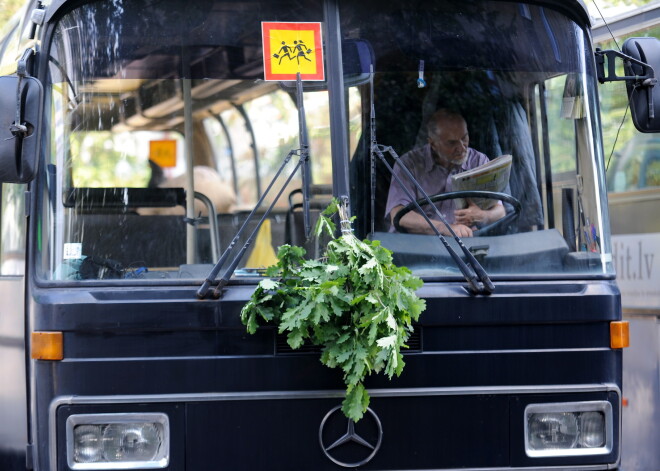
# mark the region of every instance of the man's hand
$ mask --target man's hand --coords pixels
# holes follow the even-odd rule
[[[473,237],[473,229],[463,224],[455,223],[453,224],[449,224],[455,235],[459,237]],[[440,221],[435,219],[431,219],[432,222],[437,229],[442,235],[447,236],[452,236],[452,235],[446,225]],[[431,234],[435,234],[431,228],[426,223],[425,226],[419,227],[416,232],[418,233]],[[404,219],[402,217],[402,222]]]
[[[497,221],[505,215],[505,211],[503,205],[497,204],[488,210],[484,210],[468,199],[469,205],[466,209],[455,210],[454,214],[456,223],[465,225],[471,227],[474,231],[478,227]]]
[[[422,215],[418,214],[417,212],[411,211],[399,220],[399,224],[409,232],[411,233],[426,234],[435,234]],[[450,225],[456,235],[460,237],[472,237],[473,233],[472,229],[466,225],[458,223],[450,224]],[[430,219],[440,233],[446,236],[451,235],[445,225],[440,221],[434,219]],[[402,205],[394,208],[391,213],[392,220],[393,222],[394,217],[403,207]]]
[[[463,209],[455,210],[454,214],[456,223],[465,225],[471,227],[476,228],[477,225],[487,222],[487,211],[482,210],[481,208],[471,201],[467,200],[469,201],[469,206]]]
[[[458,237],[473,237],[473,229],[463,224],[450,224],[451,228]],[[445,225],[441,223],[435,225],[440,230],[441,234],[446,235],[451,235]]]

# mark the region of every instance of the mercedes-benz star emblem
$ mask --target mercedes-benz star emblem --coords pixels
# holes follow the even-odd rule
[[[348,468],[354,468],[366,464],[375,456],[381,445],[383,434],[382,425],[377,415],[372,409],[368,408],[362,419],[357,423],[346,418],[341,411],[341,406],[336,406],[327,413],[321,423],[319,431],[320,446],[327,457],[336,464]]]

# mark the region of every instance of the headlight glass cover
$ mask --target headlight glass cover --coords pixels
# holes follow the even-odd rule
[[[525,450],[527,455],[533,457],[572,456],[606,454],[612,452],[613,430],[612,405],[606,401],[589,401],[585,402],[530,404],[525,408]]]
[[[168,467],[169,461],[169,421],[166,414],[160,413],[128,414],[95,414],[73,415],[68,418],[66,426],[67,444],[67,458],[70,469],[117,469],[118,465],[122,469],[155,469]]]

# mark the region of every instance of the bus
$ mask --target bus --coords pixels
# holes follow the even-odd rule
[[[0,468],[46,471],[129,469],[204,470],[522,470],[608,470],[620,468],[622,445],[622,351],[629,343],[614,266],[597,82],[617,79],[604,65],[625,60],[635,123],[649,131],[659,130],[653,83],[655,43],[635,43],[623,53],[593,50],[589,14],[580,0],[410,0],[187,0],[29,0],[0,34],[0,290],[3,302],[0,311]],[[415,292],[426,304],[402,352],[405,367],[399,376],[367,375],[364,385],[372,397],[360,420],[350,420],[340,411],[346,388],[340,371],[320,363],[324,348],[310,343],[292,346],[279,327],[265,322],[250,335],[241,319],[242,310],[273,273],[278,246],[303,246],[309,259],[322,261],[327,242],[313,235],[314,223],[332,200],[346,208],[355,238],[389,249],[393,262],[424,282]],[[428,145],[427,123],[439,108],[461,113],[469,130],[469,146],[491,158],[512,156],[506,191],[453,191],[428,198],[484,198],[502,201],[505,217],[467,237],[408,233],[385,212],[389,188],[402,184],[391,175],[408,151]],[[414,199],[405,210],[422,212],[427,198]],[[373,349],[388,342],[374,338]],[[362,359],[362,371],[375,366]]]
[[[626,470],[660,469],[660,454],[655,445],[660,439],[660,273],[658,267],[660,248],[660,225],[657,206],[660,202],[660,148],[653,134],[639,133],[625,117],[627,110],[626,89],[622,84],[612,84],[601,91],[601,112],[605,128],[604,143],[614,261],[621,298],[624,319],[630,323],[631,347],[623,352],[623,388],[624,406],[622,414],[622,465]],[[595,45],[604,49],[615,47],[629,37],[657,37],[660,32],[660,3],[652,2],[642,8],[607,19],[607,26],[601,21],[594,24],[593,35]]]

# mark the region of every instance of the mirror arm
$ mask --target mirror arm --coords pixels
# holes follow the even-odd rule
[[[654,86],[657,81],[653,68],[649,65],[632,57],[615,50],[601,50],[597,48],[595,52],[595,57],[597,69],[598,80],[601,84],[606,82],[619,81],[631,81],[636,82],[640,85],[645,86]],[[649,71],[646,75],[618,76],[615,70],[615,59],[618,57],[624,61],[624,65],[628,66],[633,63],[645,68]],[[607,57],[608,65],[607,76],[604,67],[605,57]]]
[[[28,130],[26,125],[22,123],[21,114],[21,83],[23,79],[29,75],[27,71],[28,65],[28,61],[34,52],[32,48],[27,48],[19,60],[17,66],[17,74],[18,78],[17,87],[16,118],[10,127],[10,131],[13,136],[17,136],[22,139],[27,134]]]
[[[657,83],[657,78],[655,78],[655,73],[652,67],[645,63],[623,53],[615,50],[601,50],[597,48],[595,53],[598,81],[602,84],[606,82],[621,81],[632,82],[633,85],[648,88],[648,96],[649,120],[654,119],[653,92],[653,88]],[[621,76],[617,75],[615,69],[615,61],[617,57],[621,58],[624,62],[624,67],[629,68],[631,63],[644,67],[647,72],[647,75]],[[607,75],[605,73],[605,57],[607,57],[608,66]]]

